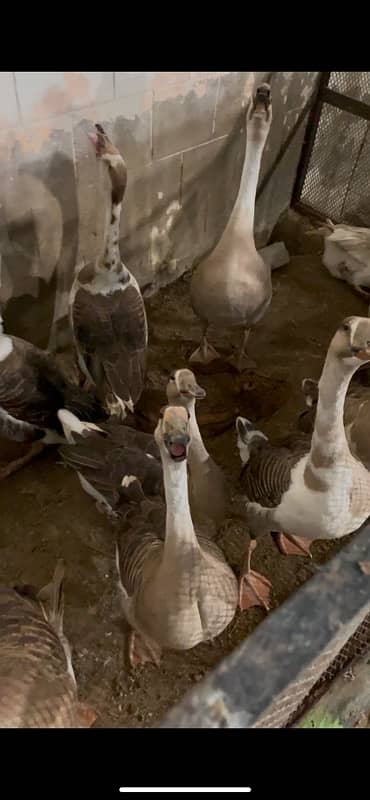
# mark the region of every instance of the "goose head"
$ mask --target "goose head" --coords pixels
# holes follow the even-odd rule
[[[189,429],[189,412],[183,406],[167,406],[162,410],[154,435],[155,439],[161,453],[162,458],[175,462],[182,462],[187,458],[189,442],[190,442]]]
[[[127,180],[127,170],[125,162],[119,150],[112,143],[100,124],[95,124],[95,133],[87,133],[94,146],[97,158],[107,163],[112,184],[112,200],[116,203],[121,203],[126,188]]]
[[[318,381],[309,378],[305,378],[302,382],[301,387],[305,402],[306,408],[298,415],[298,429],[305,433],[312,433],[314,425],[317,405],[318,401],[319,386]]]
[[[95,148],[97,158],[101,158],[109,163],[113,161],[114,164],[114,156],[120,155],[119,151],[112,143],[100,124],[95,124],[95,133],[88,133],[88,136]]]
[[[269,130],[271,124],[272,118],[271,91],[269,84],[263,83],[258,87],[254,96],[249,104],[247,111],[247,119],[246,117],[248,135],[254,139],[261,137],[265,138]]]
[[[193,372],[188,369],[180,369],[172,373],[168,382],[166,391],[168,403],[171,404],[180,404],[186,407],[193,401],[203,399],[206,397],[206,392],[197,382]]]
[[[354,371],[360,367],[363,363],[370,361],[370,318],[353,316],[344,319],[333,338],[329,348],[329,352],[341,361],[343,365]]]
[[[260,443],[267,441],[267,437],[256,427],[254,423],[244,417],[238,416],[235,423],[237,436],[237,444],[242,464],[246,464],[250,457],[250,450],[252,443],[257,441],[258,439]]]

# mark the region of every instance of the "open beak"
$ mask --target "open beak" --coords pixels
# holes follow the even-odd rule
[[[186,458],[187,454],[187,447],[190,440],[186,434],[179,434],[170,436],[164,435],[164,442],[167,450],[173,461],[177,462],[181,462]]]

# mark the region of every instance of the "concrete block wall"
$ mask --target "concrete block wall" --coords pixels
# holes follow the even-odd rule
[[[101,245],[109,185],[105,166],[97,161],[86,132],[99,120],[124,156],[128,166],[128,186],[123,207],[120,244],[122,257],[148,293],[155,291],[194,265],[217,241],[231,212],[239,185],[245,146],[243,110],[246,97],[269,73],[213,72],[152,72],[4,73],[0,73],[0,237],[1,271],[0,299],[6,324],[11,331],[42,345],[55,345],[66,321],[67,299],[76,265],[93,259]],[[313,90],[318,72],[272,73],[274,117],[261,171],[263,177]],[[280,214],[289,204],[304,132],[302,127],[257,204],[256,235],[258,245],[265,245]]]

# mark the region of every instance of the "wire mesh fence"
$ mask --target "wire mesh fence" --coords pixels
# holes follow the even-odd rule
[[[368,189],[370,178],[370,72],[326,72],[326,78],[318,98],[316,113],[312,116],[308,143],[300,167],[301,174],[297,186],[296,201],[323,216],[331,218],[335,222],[343,222],[367,227],[370,223],[370,198]]]

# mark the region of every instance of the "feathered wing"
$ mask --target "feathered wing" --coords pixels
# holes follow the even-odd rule
[[[335,227],[333,231],[328,238],[329,241],[339,246],[348,253],[351,257],[364,264],[370,265],[370,231],[366,228],[353,228],[350,226],[341,225]]]
[[[72,310],[73,326],[78,346],[87,368],[98,386],[103,388],[104,394],[112,393],[126,404],[134,406],[141,394],[145,377],[147,338],[147,323],[144,303],[139,288],[131,279],[128,285],[121,287],[108,294],[93,294],[82,287],[77,291]]]
[[[16,337],[12,337],[13,348],[9,356],[2,364],[2,368],[0,372],[0,405],[5,412],[12,417],[43,429],[47,428],[60,429],[56,414],[59,409],[65,407],[87,420],[91,421],[102,417],[103,412],[96,399],[68,381],[49,355],[31,344]],[[15,430],[12,438],[16,438]]]
[[[76,687],[68,671],[64,648],[57,634],[46,620],[36,600],[36,590],[31,587],[20,587],[16,589],[0,586],[0,727],[58,727],[74,727],[76,723]]]
[[[113,426],[113,433],[105,436],[94,432],[81,436],[73,434],[75,444],[67,445],[60,448],[60,454],[64,463],[80,474],[90,486],[102,495],[113,510],[117,510],[123,502],[136,502],[144,496],[154,496],[163,492],[163,473],[161,463],[137,447],[129,447],[115,442],[114,429],[120,426]]]
[[[304,446],[298,447],[292,452],[286,447],[275,447],[266,441],[250,444],[250,458],[241,471],[240,483],[249,501],[258,502],[261,506],[272,508],[278,506],[284,493],[289,489],[292,469],[309,448]]]

